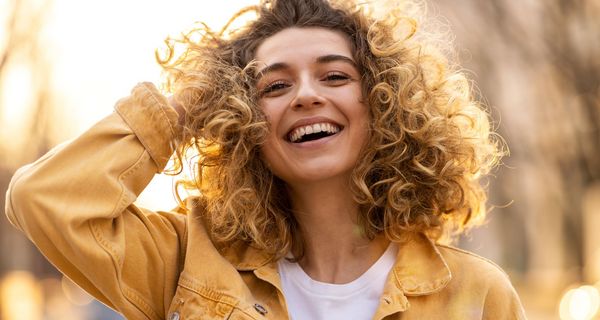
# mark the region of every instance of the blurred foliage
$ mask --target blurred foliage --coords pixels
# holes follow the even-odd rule
[[[600,27],[600,4],[596,1],[529,1],[517,2],[508,0],[488,1],[463,1],[459,7],[451,0],[435,2],[441,13],[447,17],[457,36],[457,47],[467,49],[459,52],[465,67],[473,72],[475,81],[499,123],[499,132],[507,140],[512,155],[505,160],[505,167],[492,182],[492,204],[513,204],[498,210],[503,213],[497,217],[502,230],[511,231],[498,235],[504,244],[505,257],[502,264],[526,272],[532,270],[553,272],[572,268],[579,269],[575,276],[576,280],[583,280],[582,206],[583,196],[589,188],[600,181]]]
[[[31,83],[28,87],[29,111],[29,122],[23,125],[23,132],[11,132],[14,138],[19,137],[19,139],[5,139],[0,144],[0,162],[3,166],[19,164],[30,161],[47,150],[49,143],[48,138],[49,126],[54,125],[48,121],[50,113],[58,106],[51,91],[52,75],[52,64],[47,55],[46,44],[40,36],[43,31],[53,4],[52,0],[37,1],[31,0],[7,0],[5,13],[7,13],[3,28],[5,34],[4,43],[0,44],[0,88],[4,89],[11,80],[10,77],[16,67],[24,67],[30,74]],[[24,107],[3,105],[2,101],[7,101],[3,95],[8,95],[12,93],[5,90],[0,90],[0,111],[6,108]],[[0,119],[1,123],[11,122],[11,119]],[[15,141],[19,141],[19,145],[15,147]],[[0,112],[1,116],[5,112]]]

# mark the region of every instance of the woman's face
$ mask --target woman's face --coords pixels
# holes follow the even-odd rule
[[[357,162],[361,150],[368,138],[368,107],[362,103],[360,75],[352,54],[349,41],[342,33],[322,28],[287,28],[266,39],[257,49],[255,58],[258,62],[258,78],[259,104],[269,121],[271,131],[261,150],[263,159],[275,175],[291,185],[310,182],[316,182],[349,175]]]

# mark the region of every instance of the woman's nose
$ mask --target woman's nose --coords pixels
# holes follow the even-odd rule
[[[325,103],[325,99],[321,94],[319,86],[317,80],[308,79],[304,79],[297,84],[296,94],[290,105],[294,108],[301,108],[314,107],[322,105]]]

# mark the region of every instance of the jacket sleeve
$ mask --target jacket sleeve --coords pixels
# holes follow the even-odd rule
[[[177,116],[164,97],[150,83],[143,83],[133,88],[132,95],[116,103],[115,112],[99,122],[82,135],[71,142],[53,149],[37,161],[18,170],[13,177],[7,193],[6,212],[11,223],[23,232],[58,269],[99,300],[120,312],[129,319],[163,319],[175,291],[185,252],[185,215],[172,212],[152,212],[136,207],[133,203],[155,174],[162,171],[173,151]]]

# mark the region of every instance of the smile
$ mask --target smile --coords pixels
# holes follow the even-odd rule
[[[293,143],[300,143],[315,140],[334,135],[342,130],[342,128],[336,124],[325,122],[320,123],[316,123],[302,126],[296,128],[289,132],[287,136],[289,141]]]

